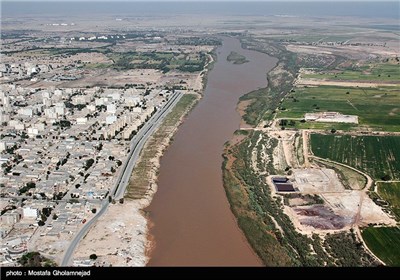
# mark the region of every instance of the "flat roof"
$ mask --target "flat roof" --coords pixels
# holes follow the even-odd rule
[[[293,184],[289,183],[276,183],[275,186],[277,191],[282,192],[294,192],[295,190],[293,186]]]

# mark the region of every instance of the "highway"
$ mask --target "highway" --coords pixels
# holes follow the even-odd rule
[[[116,199],[122,198],[128,185],[132,171],[147,140],[158,127],[166,116],[179,101],[183,94],[176,91],[170,98],[167,103],[152,116],[132,139],[131,141],[130,150],[127,161],[125,161],[119,174],[116,182],[110,192],[111,195]],[[75,250],[81,239],[86,235],[90,228],[106,211],[109,205],[109,199],[104,199],[101,208],[94,217],[85,224],[73,238],[65,253],[60,266],[70,266],[72,257]]]

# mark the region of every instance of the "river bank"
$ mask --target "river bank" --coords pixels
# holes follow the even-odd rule
[[[96,253],[97,258],[94,264],[101,266],[142,266],[146,265],[148,258],[146,254],[147,248],[151,245],[148,240],[148,223],[145,212],[142,209],[146,208],[150,203],[154,194],[157,190],[157,175],[160,164],[160,159],[185,116],[197,102],[200,97],[198,94],[185,94],[154,134],[149,139],[142,150],[141,156],[131,176],[131,181],[126,193],[123,203],[116,201],[115,204],[110,204],[108,211],[104,214],[81,242],[75,254],[74,261],[83,261],[88,259],[91,254]]]
[[[158,190],[150,206],[145,209],[153,226],[150,230],[152,249],[149,253],[149,266],[261,266],[261,261],[253,251],[237,224],[234,216],[231,211],[222,183],[222,156],[224,143],[229,140],[240,124],[240,116],[236,110],[239,97],[248,92],[267,85],[266,73],[276,64],[276,59],[264,54],[242,48],[239,40],[232,38],[223,38],[223,45],[216,49],[217,61],[207,77],[207,83],[203,97],[174,136],[174,140],[165,153],[161,161],[160,173],[158,177]],[[249,62],[237,64],[227,61],[227,57],[233,51],[244,56]]]
[[[188,113],[195,105],[202,96],[196,93],[190,93],[184,95],[175,107],[169,114],[156,131],[149,139],[146,143],[141,153],[140,158],[131,176],[130,185],[125,194],[125,198],[123,204],[118,201],[114,204],[110,204],[109,209],[99,220],[80,243],[74,255],[74,264],[78,265],[83,262],[87,262],[91,254],[96,254],[97,259],[92,261],[92,265],[103,266],[145,266],[148,261],[148,256],[146,253],[151,246],[150,239],[148,235],[148,221],[146,218],[146,213],[142,210],[149,206],[154,194],[157,190],[157,176],[160,165],[160,159],[172,140],[174,135]],[[200,72],[196,81],[195,88],[202,89],[204,86],[203,82],[213,62],[213,56],[208,54],[209,60],[204,70]]]

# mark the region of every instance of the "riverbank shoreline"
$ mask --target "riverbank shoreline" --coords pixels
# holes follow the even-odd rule
[[[145,144],[137,164],[143,161],[143,155],[147,149],[151,148],[155,138],[161,130],[166,129],[166,136],[159,140],[156,146],[154,157],[150,159],[151,165],[147,172],[147,182],[148,186],[144,195],[140,198],[130,197],[129,186],[124,196],[125,199],[123,203],[118,202],[111,204],[109,208],[102,218],[98,221],[81,242],[75,253],[74,261],[77,263],[87,260],[89,255],[96,253],[97,258],[93,264],[100,266],[145,266],[150,258],[148,252],[153,243],[149,231],[151,226],[144,209],[149,206],[155,193],[157,192],[157,175],[160,165],[161,158],[166,150],[173,140],[173,137],[181,125],[184,121],[185,117],[195,106],[202,96],[197,93],[189,93],[184,95],[175,107]],[[206,76],[214,61],[212,55],[208,54],[209,59],[203,71],[200,72],[196,81],[198,88],[204,89],[203,81],[206,81]],[[134,184],[136,178],[133,178],[135,172],[135,168],[131,178],[130,184]],[[168,122],[172,120],[173,124]]]
[[[216,49],[217,61],[207,78],[207,83],[201,101],[191,113],[164,156],[161,165],[158,183],[159,189],[147,211],[149,219],[154,225],[150,230],[149,238],[153,243],[149,245],[148,253],[150,258],[148,266],[258,266],[262,263],[250,246],[242,232],[237,225],[235,218],[231,211],[222,183],[221,156],[225,142],[231,138],[234,132],[240,125],[240,115],[235,111],[239,97],[260,87],[265,87],[267,83],[265,71],[275,65],[275,59],[262,53],[242,48],[237,38],[224,37],[224,44]],[[249,59],[249,63],[235,64],[225,59],[233,50]],[[154,240],[158,243],[154,247]]]

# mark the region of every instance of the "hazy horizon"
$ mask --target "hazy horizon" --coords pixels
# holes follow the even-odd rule
[[[114,2],[112,3],[119,2],[278,2],[276,3],[283,2],[333,2],[331,3],[338,2],[345,2],[349,3],[354,2],[397,2],[399,1],[393,0],[386,0],[382,1],[376,0],[350,0],[352,1],[344,0],[119,0],[115,1],[111,0],[4,0],[1,2]]]
[[[244,15],[265,16],[286,15],[302,17],[321,17],[330,16],[392,18],[399,18],[399,2],[387,1],[384,6],[380,1],[354,1],[350,2],[340,1],[292,1],[255,1],[237,0],[233,1],[193,0],[154,0],[150,1],[128,0],[119,0],[118,2],[91,0],[79,1],[75,0],[65,1],[44,0],[40,1],[34,0],[27,1],[13,0],[13,1],[2,1],[2,15],[7,16],[20,15],[18,16],[30,15],[77,16],[85,14],[98,15],[102,14],[117,15],[151,15],[174,14],[195,14],[218,15]]]

